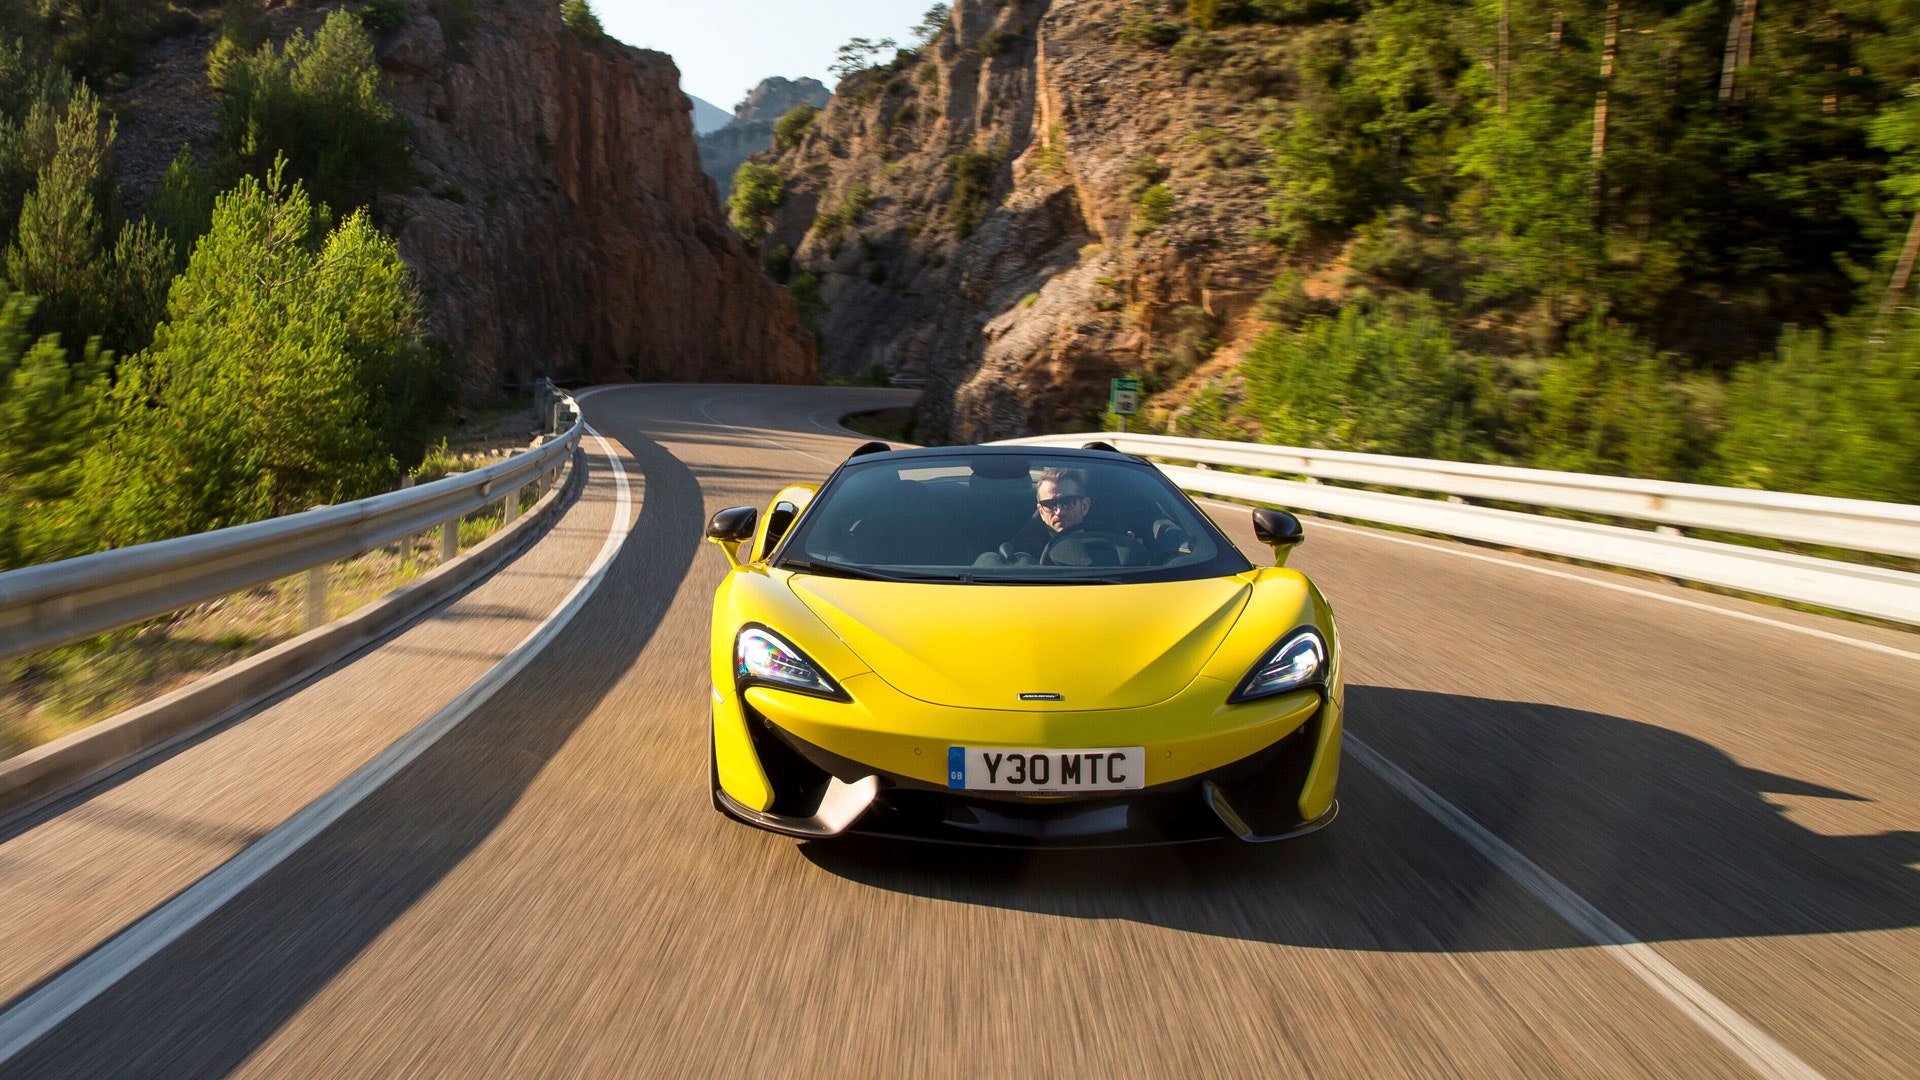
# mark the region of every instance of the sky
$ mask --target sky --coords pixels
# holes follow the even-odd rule
[[[608,34],[626,43],[671,54],[682,72],[682,90],[729,111],[761,80],[774,74],[789,78],[814,77],[831,88],[835,82],[827,70],[839,45],[854,37],[912,41],[910,29],[935,0],[593,0],[593,6]]]

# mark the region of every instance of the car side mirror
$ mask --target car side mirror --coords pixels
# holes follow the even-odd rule
[[[741,544],[753,536],[757,524],[758,512],[757,507],[743,506],[724,509],[715,513],[708,524],[705,533],[706,539],[721,546],[731,564],[736,568],[740,565],[738,550]]]
[[[1287,511],[1263,507],[1252,510],[1253,525],[1256,539],[1266,544],[1274,551],[1276,566],[1284,566],[1291,549],[1304,540],[1304,527],[1296,516]]]

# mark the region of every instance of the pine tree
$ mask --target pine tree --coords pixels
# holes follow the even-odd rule
[[[248,177],[216,201],[211,224],[168,294],[167,315],[147,350],[123,363],[115,389],[115,430],[87,458],[87,491],[105,510],[104,534],[118,545],[219,527],[364,496],[383,488],[397,468],[383,436],[398,425],[389,390],[437,377],[420,339],[418,308],[410,278],[394,246],[357,213],[321,239],[322,215],[299,183],[287,185],[277,167],[263,181]]]

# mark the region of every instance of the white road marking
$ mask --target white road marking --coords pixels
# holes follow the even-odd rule
[[[632,506],[627,476],[607,440],[589,425],[587,429],[609,462],[618,492],[614,517],[603,545],[589,570],[552,614],[477,682],[346,779],[259,840],[0,1013],[0,1064],[4,1064],[232,900],[373,793],[505,686],[557,636],[599,587],[632,526]]]
[[[1425,549],[1524,571],[1577,582],[1594,587],[1635,595],[1837,643],[1848,645],[1908,660],[1920,661],[1920,653],[1810,627],[1614,582],[1605,581],[1548,567],[1492,556],[1441,544],[1375,530],[1316,519],[1314,527],[1364,536],[1373,539]],[[1196,502],[1235,511],[1249,510],[1247,506],[1198,497]]]
[[[1799,1058],[1566,886],[1449,802],[1348,732],[1343,740],[1346,753],[1425,810],[1561,916],[1568,923],[1676,1007],[1694,1023],[1742,1059],[1760,1076],[1782,1080],[1818,1080],[1819,1074]]]

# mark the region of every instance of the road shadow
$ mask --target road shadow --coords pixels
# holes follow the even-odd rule
[[[657,444],[628,434],[629,469],[645,477],[640,517],[599,590],[545,651],[570,655],[567,665],[532,665],[378,790],[260,880],[5,1065],[8,1076],[215,1075],[231,1072],[488,838],[653,638],[700,548],[705,499],[695,475]]]
[[[1572,708],[1357,685],[1349,689],[1349,708],[1361,732],[1382,734],[1369,745],[1431,787],[1644,941],[1841,933],[1920,926],[1920,832],[1833,837],[1807,830],[1768,800],[1769,794],[1858,801],[1859,796],[1744,767],[1711,744],[1655,726]],[[821,869],[878,888],[945,900],[1077,918],[1131,920],[1205,934],[1322,948],[1397,951],[1505,951],[1591,945],[1433,817],[1348,756],[1341,784],[1342,816],[1330,829],[1302,840],[1262,847],[1232,842],[1110,852],[1030,853],[921,845],[863,838],[798,845],[799,854]],[[1391,731],[1401,724],[1419,724],[1419,756],[1404,756]]]

